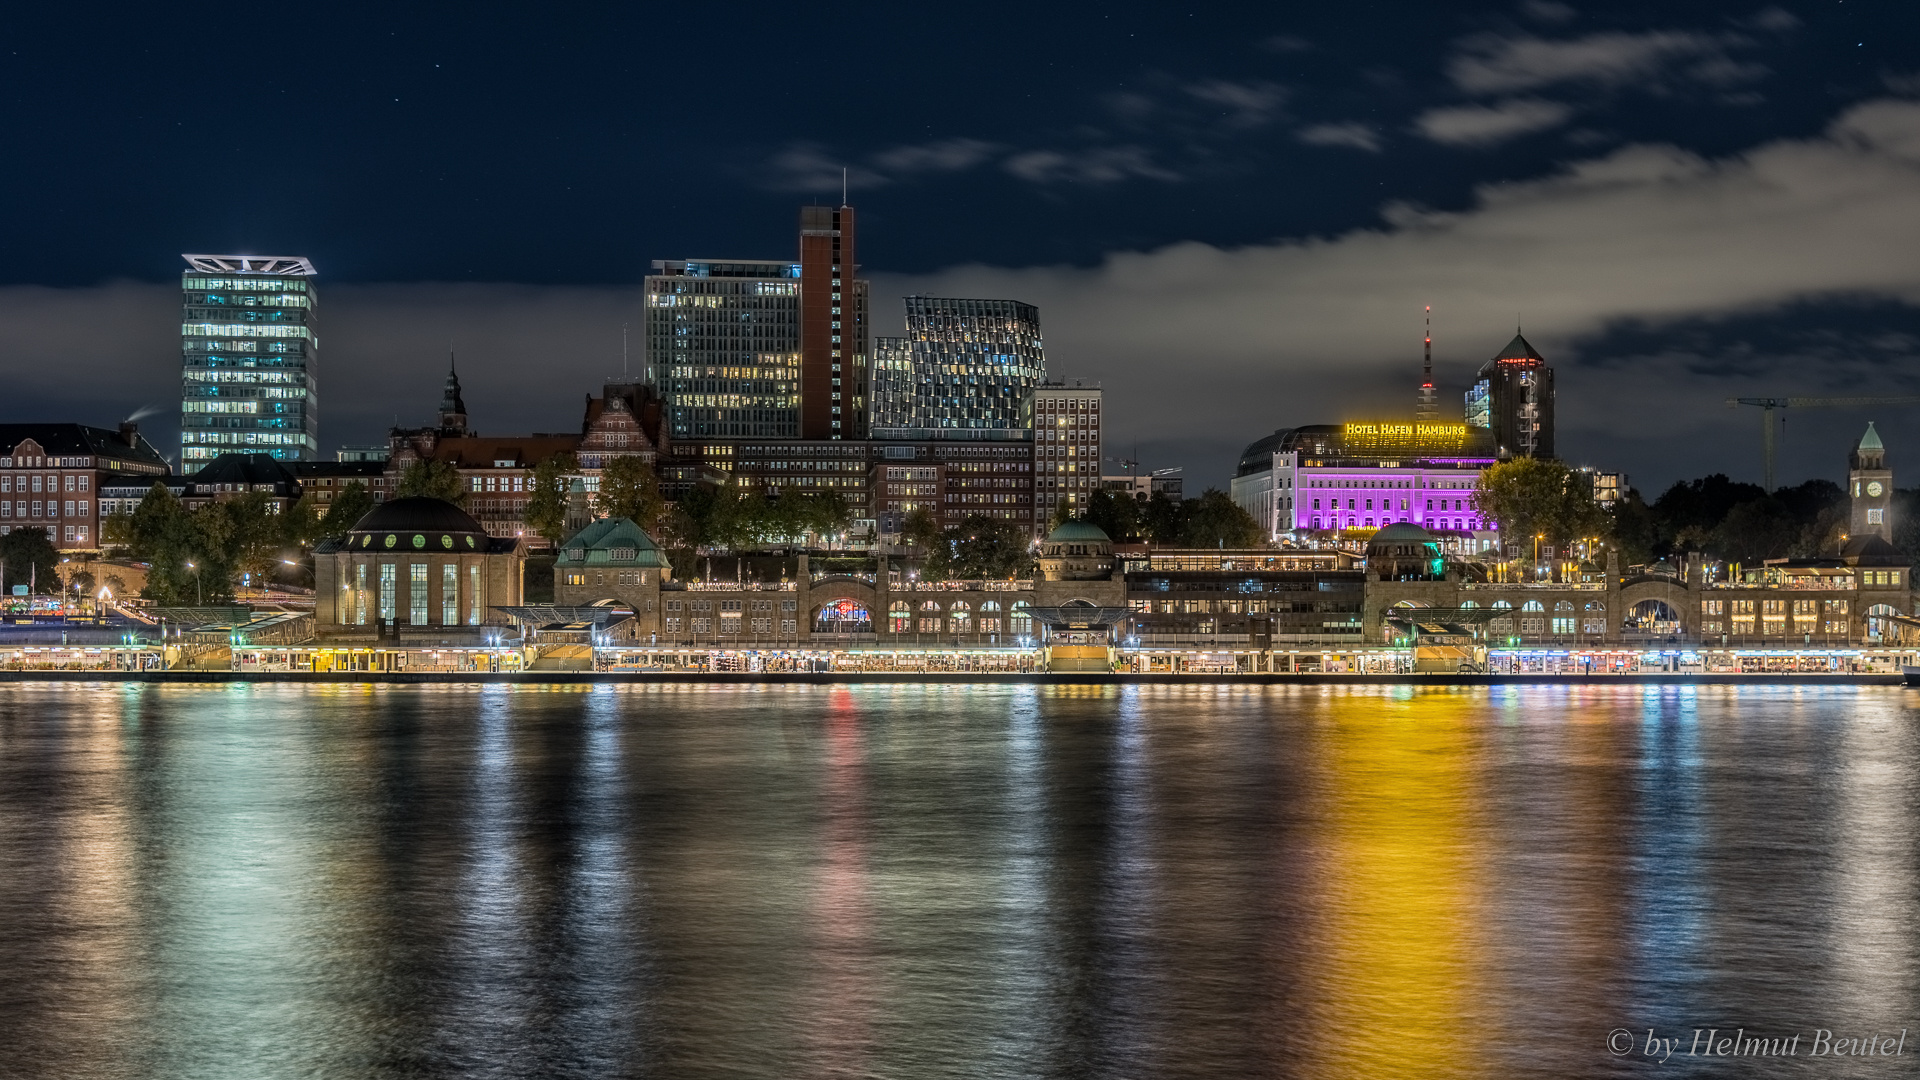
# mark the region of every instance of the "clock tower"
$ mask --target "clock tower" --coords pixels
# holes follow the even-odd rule
[[[1856,538],[1874,534],[1884,540],[1890,539],[1891,531],[1888,515],[1892,492],[1892,473],[1886,466],[1884,447],[1871,421],[1867,429],[1849,458],[1850,536]]]

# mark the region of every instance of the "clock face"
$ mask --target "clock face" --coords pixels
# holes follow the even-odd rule
[[[1876,497],[1882,494],[1883,490],[1881,483],[1875,481],[1867,483],[1867,495]]]

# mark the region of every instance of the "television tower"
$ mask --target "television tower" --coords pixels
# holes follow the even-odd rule
[[[1423,381],[1420,389],[1416,411],[1416,422],[1427,424],[1434,423],[1438,421],[1438,409],[1432,371],[1431,340],[1431,305],[1425,307],[1426,323],[1424,342],[1424,358]]]

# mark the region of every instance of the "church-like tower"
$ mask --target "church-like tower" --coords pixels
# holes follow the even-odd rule
[[[1888,517],[1892,492],[1892,473],[1886,466],[1884,445],[1871,422],[1849,457],[1850,537],[1874,535],[1888,541],[1891,535],[1891,524]]]
[[[440,408],[440,435],[445,436],[469,436],[468,418],[452,353],[449,359],[449,371],[443,391],[443,398]]]

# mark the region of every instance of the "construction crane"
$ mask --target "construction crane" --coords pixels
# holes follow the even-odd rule
[[[1762,409],[1765,490],[1770,494],[1775,490],[1775,461],[1776,437],[1775,410],[1789,408],[1853,408],[1920,404],[1920,396],[1866,396],[1862,397],[1739,397],[1726,399],[1727,408],[1736,408],[1742,405],[1756,406]]]

